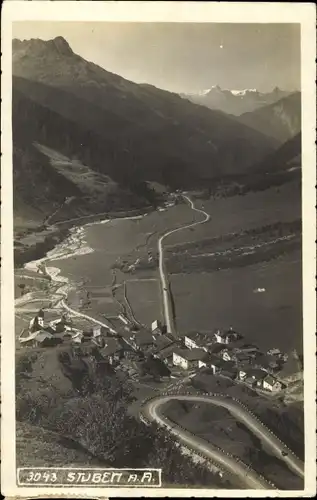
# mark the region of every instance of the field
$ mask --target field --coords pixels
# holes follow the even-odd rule
[[[266,349],[277,347],[287,351],[296,348],[302,353],[301,278],[301,271],[300,254],[297,250],[284,257],[267,263],[260,263],[242,268],[223,270],[212,273],[198,273],[171,275],[172,290],[176,305],[177,329],[182,333],[196,329],[209,332],[215,329],[232,326],[261,348]],[[256,289],[265,289],[261,293]]]
[[[298,182],[290,182],[282,186],[255,193],[251,192],[243,196],[237,196],[226,198],[222,198],[211,200],[195,200],[195,206],[204,210],[211,215],[211,220],[205,224],[189,229],[171,235],[167,241],[168,245],[189,241],[193,241],[208,237],[212,237],[273,224],[277,222],[289,222],[301,218],[301,204],[300,187]],[[204,216],[197,214],[197,220],[201,220]]]
[[[160,285],[158,280],[144,281],[146,280],[129,280],[127,283],[127,297],[137,320],[150,328],[152,322],[156,319],[163,320],[161,308]]]
[[[179,204],[164,211],[151,213],[144,217],[131,219],[113,220],[104,224],[92,224],[85,227],[85,238],[88,245],[94,249],[93,253],[75,256],[65,259],[51,261],[50,265],[55,266],[61,269],[61,275],[68,277],[72,280],[85,282],[84,291],[91,292],[90,303],[90,310],[96,313],[112,316],[118,313],[120,308],[111,295],[111,287],[122,284],[126,281],[133,279],[137,280],[157,278],[157,264],[148,265],[148,259],[149,251],[156,259],[158,236],[168,229],[190,223],[195,219],[196,215],[187,204]],[[136,316],[141,315],[140,319],[146,323],[160,314],[160,303],[155,285],[149,285],[149,281],[142,281],[138,288],[137,294],[129,294],[129,299],[133,300],[132,295],[136,295],[132,308],[136,308]],[[140,263],[128,272],[120,272],[122,265],[128,267],[135,264],[140,259]],[[115,293],[115,297],[122,302],[121,292],[118,287]],[[79,295],[77,298],[73,297],[74,305],[80,301]],[[115,268],[116,272],[115,281],[113,272]]]

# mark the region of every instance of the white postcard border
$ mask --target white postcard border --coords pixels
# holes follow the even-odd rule
[[[315,274],[316,268],[315,245],[316,230],[315,209],[316,160],[315,151],[316,97],[315,82],[316,32],[315,18],[316,14],[315,5],[307,3],[197,2],[67,2],[27,2],[13,1],[3,3],[2,18],[2,114],[1,120],[2,138],[2,162],[1,166],[2,182],[2,217],[1,320],[2,343],[1,362],[2,424],[1,428],[2,462],[1,466],[2,492],[5,496],[42,497],[100,497],[111,496],[138,497],[142,496],[199,497],[246,497],[286,497],[311,496],[316,493],[316,416],[315,405],[316,383],[315,332],[316,326]],[[21,20],[78,21],[180,22],[273,23],[301,23],[302,115],[302,167],[303,200],[302,204],[303,236],[303,294],[304,360],[305,458],[305,489],[300,491],[240,490],[179,489],[149,488],[67,488],[57,491],[50,487],[36,488],[16,486],[15,445],[15,388],[14,365],[15,356],[14,323],[14,302],[12,182],[11,80],[12,54],[12,22]]]

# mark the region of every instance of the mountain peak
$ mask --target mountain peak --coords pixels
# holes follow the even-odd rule
[[[58,52],[61,54],[66,55],[70,55],[74,54],[68,42],[61,36],[59,36],[46,42]]]
[[[56,52],[62,55],[68,56],[74,54],[70,46],[66,40],[61,35],[55,38],[47,41],[40,39],[33,39],[25,40],[13,39],[12,46],[14,51],[25,51],[30,52],[35,54],[38,53],[52,52]]]

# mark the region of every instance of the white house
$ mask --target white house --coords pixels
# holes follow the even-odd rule
[[[100,336],[101,334],[101,326],[94,326],[93,329],[93,337],[95,338]]]
[[[208,340],[210,341],[206,335],[198,332],[188,333],[184,338],[184,342],[185,346],[189,349],[202,349],[206,352],[208,352]]]
[[[255,368],[246,366],[241,368],[240,368],[238,372],[238,376],[239,380],[246,382],[248,379],[249,381],[253,380],[253,383],[257,385],[257,386],[261,386],[263,383],[263,381],[267,375],[268,375],[266,371],[258,368]]]
[[[205,358],[207,353],[202,349],[194,349],[190,350],[188,349],[180,350],[176,349],[178,350],[173,351],[173,365],[178,366],[184,369],[199,368],[206,366]]]
[[[162,326],[160,321],[158,320],[154,320],[151,325],[151,329],[152,333],[162,333]]]
[[[221,354],[222,359],[225,361],[230,361],[234,359],[235,355],[233,352],[227,349],[223,349],[220,354]]]
[[[234,342],[240,338],[242,337],[230,327],[229,331],[224,332],[217,330],[214,335],[214,338],[217,343],[228,344],[232,342]]]
[[[282,384],[274,377],[270,375],[267,375],[263,380],[262,386],[264,387],[262,388],[271,392],[276,392],[282,389]]]

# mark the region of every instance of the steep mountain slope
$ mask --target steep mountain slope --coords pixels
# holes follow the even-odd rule
[[[301,94],[297,92],[282,99],[275,103],[252,112],[246,113],[238,117],[239,121],[267,135],[275,138],[282,142],[286,141],[300,132],[301,128]]]
[[[285,172],[290,172],[301,169],[301,133],[298,133],[293,137],[283,144],[277,150],[270,154],[255,166],[255,171],[260,172],[270,173]]]
[[[301,135],[300,133],[295,136],[286,142],[279,148],[254,166],[254,173],[251,175],[241,176],[238,182],[239,186],[236,192],[245,193],[249,191],[258,191],[267,189],[273,186],[280,186],[288,182],[293,181],[297,189],[298,196],[300,196],[301,188]]]
[[[291,92],[281,90],[277,86],[272,92],[262,93],[255,89],[247,89],[238,91],[223,89],[217,85],[209,89],[200,93],[186,94],[181,94],[181,97],[185,98],[195,103],[203,105],[211,109],[217,109],[229,114],[238,116],[244,113],[253,111],[257,109],[275,102],[288,95]]]
[[[145,197],[151,195],[150,191],[134,193],[132,188],[114,182],[109,176],[98,175],[95,167],[101,162],[107,163],[108,153],[101,140],[96,140],[94,136],[74,122],[71,121],[30,99],[17,90],[14,80],[13,91],[13,154],[14,200],[15,216],[20,219],[30,219],[36,222],[41,222],[65,202],[68,197],[73,200],[64,207],[63,213],[59,212],[59,218],[68,218],[111,210],[121,210],[149,205],[149,200]],[[133,188],[138,189],[137,181]],[[43,147],[48,145],[51,149]]]
[[[106,165],[99,165],[99,170],[109,174],[109,168],[122,178],[128,175],[144,179],[161,181],[174,187],[204,178],[211,178],[216,174],[225,174],[236,170],[245,171],[274,147],[276,143],[248,127],[242,126],[221,113],[213,112],[185,101],[177,95],[148,86],[134,84],[95,65],[74,54],[66,41],[59,37],[50,41],[33,40],[22,42],[15,40],[13,44],[13,74],[24,78],[15,81],[14,85],[28,97],[82,127],[92,136],[100,138],[111,159]]]

